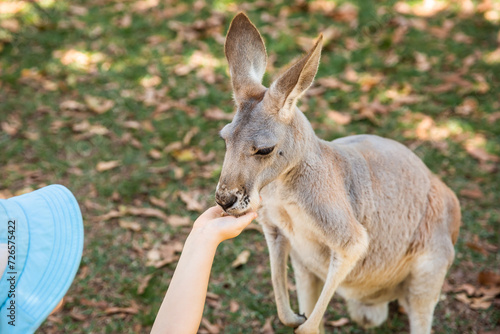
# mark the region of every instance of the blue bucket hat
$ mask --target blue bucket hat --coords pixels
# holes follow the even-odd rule
[[[82,254],[84,237],[82,216],[76,199],[68,189],[60,185],[51,185],[30,193],[0,201],[0,244],[7,244],[8,254],[7,265],[4,272],[0,272],[0,333],[33,333],[57,305],[69,288],[77,272]]]

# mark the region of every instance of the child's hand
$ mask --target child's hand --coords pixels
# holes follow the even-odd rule
[[[218,206],[214,206],[203,213],[195,222],[193,226],[193,232],[197,232],[202,233],[208,237],[214,238],[216,242],[220,243],[225,240],[238,236],[246,226],[250,224],[251,221],[257,217],[257,212],[249,212],[246,214],[237,218],[233,216],[221,216],[223,212],[222,208]]]

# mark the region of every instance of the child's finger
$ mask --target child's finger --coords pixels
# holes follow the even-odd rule
[[[242,216],[241,216],[236,219],[238,225],[247,225],[253,220],[257,217],[257,213],[252,211],[253,212],[249,212]]]
[[[223,210],[220,206],[216,205],[206,210],[200,217],[201,219],[203,216],[203,219],[213,219],[221,217]]]

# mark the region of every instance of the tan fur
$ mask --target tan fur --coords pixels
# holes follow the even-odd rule
[[[426,243],[434,231],[435,227],[442,223],[443,220],[448,220],[447,224],[449,233],[453,244],[455,244],[457,239],[461,220],[461,214],[459,208],[459,204],[455,194],[440,180],[436,176],[432,176],[432,185],[427,197],[428,205],[425,214],[420,223],[409,246],[407,253],[409,254],[413,254],[424,248]]]
[[[228,214],[239,215],[258,207],[260,195],[259,217],[269,249],[272,279],[279,319],[287,326],[297,327],[295,333],[317,333],[323,331],[322,319],[329,302],[335,292],[346,299],[351,318],[366,327],[378,326],[386,320],[389,302],[396,299],[408,310],[412,334],[430,333],[433,313],[445,275],[454,258],[454,248],[460,224],[460,206],[454,193],[427,168],[419,158],[406,147],[392,140],[370,135],[351,136],[327,142],[316,137],[309,122],[296,106],[297,100],[311,84],[318,68],[322,41],[321,36],[311,51],[291,66],[267,89],[260,82],[265,69],[265,48],[256,28],[244,14],[238,14],[231,25],[226,39],[226,55],[229,63],[237,107],[235,118],[220,133],[226,141],[227,150],[215,198]],[[288,256],[293,264],[301,316],[291,310],[286,281]]]

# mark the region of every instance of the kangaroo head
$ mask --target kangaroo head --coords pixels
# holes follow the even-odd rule
[[[259,193],[261,189],[297,164],[307,149],[308,137],[312,131],[308,122],[296,106],[297,100],[312,83],[318,68],[321,50],[322,36],[320,36],[312,49],[302,58],[292,65],[272,83],[268,89],[261,84],[266,67],[267,57],[264,42],[258,31],[245,14],[240,13],[232,21],[225,41],[225,53],[228,61],[237,112],[233,120],[219,132],[226,143],[226,153],[218,186],[216,192],[216,202],[229,214],[240,215],[257,206],[259,202]]]

